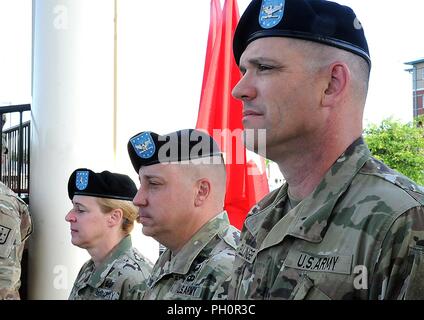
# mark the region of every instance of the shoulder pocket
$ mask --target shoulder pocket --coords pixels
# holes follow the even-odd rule
[[[4,214],[0,214],[0,258],[5,258],[9,257],[12,250],[15,244],[15,241],[18,241],[17,237],[18,231],[19,226],[14,218]],[[20,245],[20,239],[19,242]]]

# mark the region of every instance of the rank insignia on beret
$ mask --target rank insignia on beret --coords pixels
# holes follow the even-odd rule
[[[149,132],[145,132],[132,138],[130,141],[136,153],[140,158],[147,159],[152,157],[155,152],[156,148],[155,144]]]
[[[260,26],[266,29],[272,28],[278,24],[282,19],[284,14],[285,0],[263,0],[262,2],[261,9],[259,15],[259,22]]]
[[[89,172],[87,171],[77,171],[76,173],[75,184],[77,189],[79,190],[83,190],[87,188],[88,184],[88,180]]]

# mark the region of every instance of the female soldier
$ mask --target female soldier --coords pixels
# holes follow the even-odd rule
[[[130,234],[138,214],[137,208],[131,202],[137,191],[135,184],[128,176],[107,171],[96,173],[88,169],[82,168],[74,171],[70,177],[68,184],[68,195],[72,202],[73,207],[66,216],[65,220],[70,223],[72,244],[87,250],[91,257],[82,267],[76,279],[69,298],[70,300],[89,299],[95,300],[99,299],[106,300],[124,299],[129,297],[129,291],[135,286],[139,287],[147,280],[152,268],[152,263],[140,254],[132,245]]]

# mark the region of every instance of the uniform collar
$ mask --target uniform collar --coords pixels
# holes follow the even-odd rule
[[[174,257],[169,249],[168,249],[161,255],[155,267],[160,266],[152,272],[151,279],[149,282],[152,286],[164,276],[171,273],[184,275],[189,271],[194,260],[214,237],[229,227],[229,221],[227,212],[223,211],[208,222],[191,238]]]
[[[356,174],[370,157],[370,153],[362,138],[357,138],[337,160],[328,171],[320,183],[310,195],[299,203],[296,207],[291,210],[276,224],[272,228],[261,244],[260,250],[280,243],[287,234],[310,242],[317,243],[321,242],[333,210],[338,200],[344,193],[350,185]],[[285,184],[270,198],[266,199],[246,220],[246,227],[252,234],[256,234],[266,218],[275,206],[284,202],[287,196],[287,184]]]
[[[109,273],[114,264],[115,260],[124,254],[128,250],[132,248],[132,243],[130,235],[128,235],[121,240],[113,249],[110,253],[102,263],[97,269],[95,269],[88,282],[89,285],[93,287],[99,287],[104,281],[106,277]],[[90,261],[93,265],[94,270],[94,262]]]

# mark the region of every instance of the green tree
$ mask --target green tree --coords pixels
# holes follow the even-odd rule
[[[419,184],[424,185],[424,128],[418,125],[424,123],[422,115],[412,123],[405,124],[391,118],[385,119],[378,125],[373,124],[367,127],[364,132],[364,136],[373,156],[387,164],[391,168],[396,170],[413,180]]]

